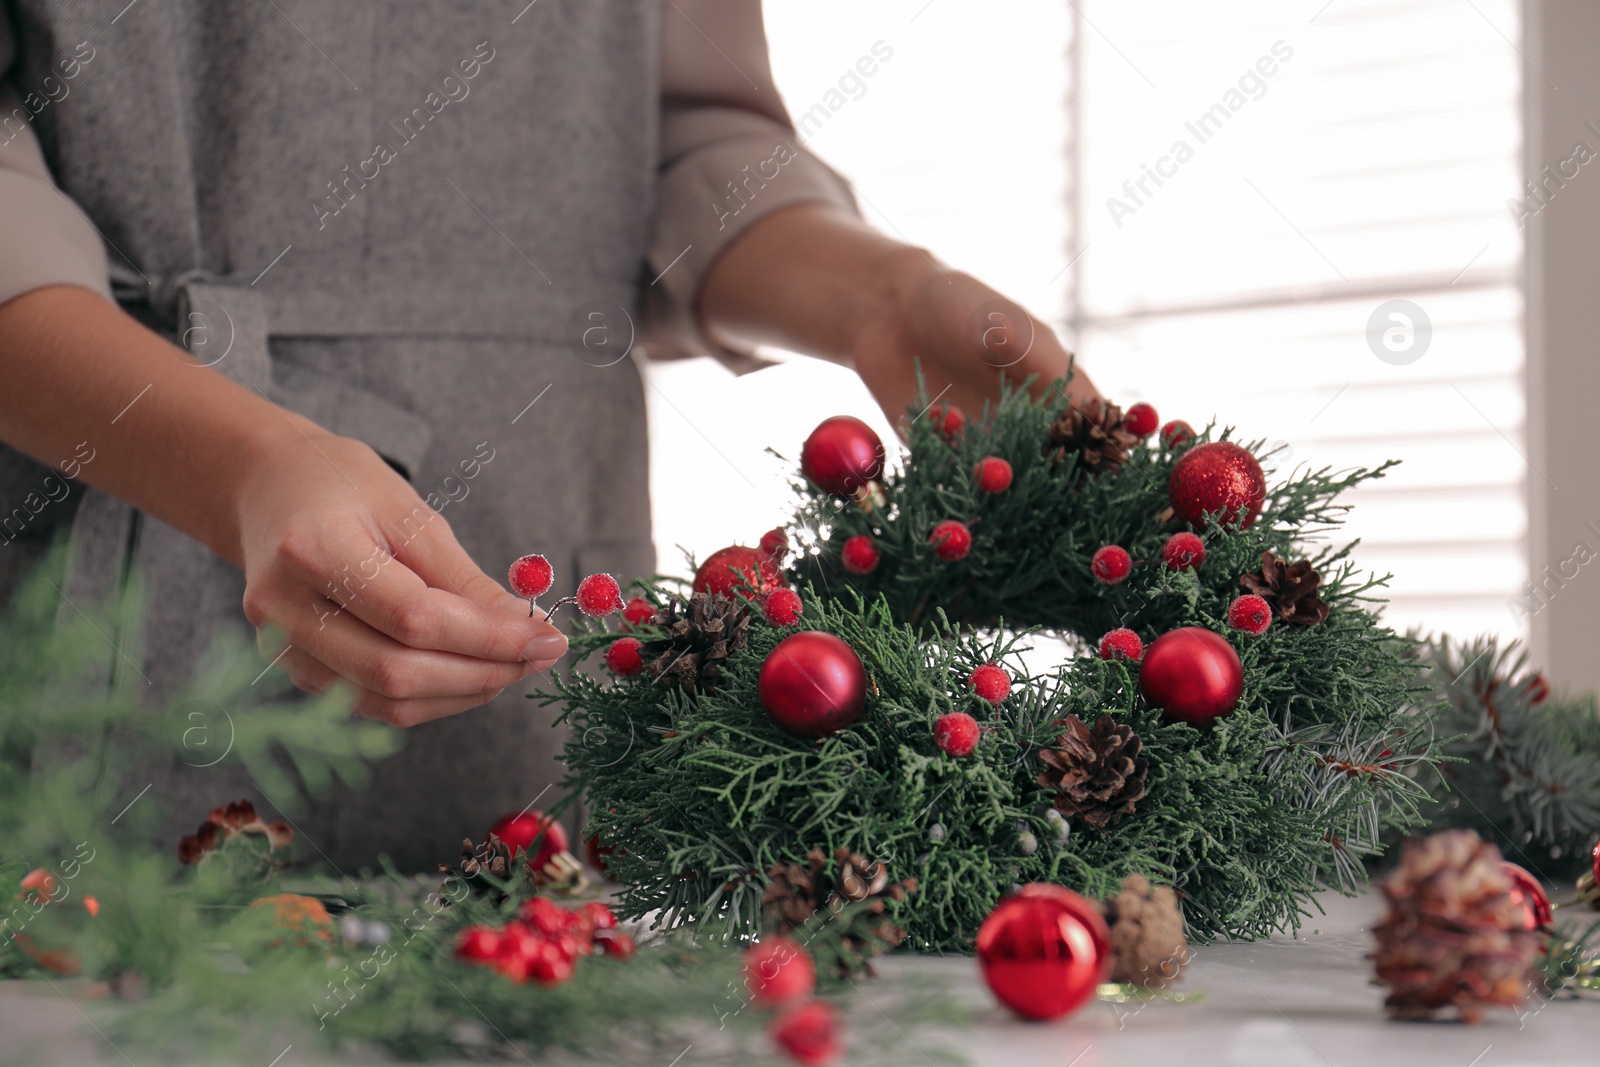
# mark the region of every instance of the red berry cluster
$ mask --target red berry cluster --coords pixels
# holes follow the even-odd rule
[[[637,948],[632,937],[618,929],[616,917],[606,905],[593,901],[567,908],[541,896],[524,901],[514,918],[501,927],[470,926],[459,935],[455,949],[456,958],[465,963],[490,967],[513,981],[555,986],[571,979],[579,958],[598,953],[631,960]]]
[[[816,983],[815,964],[807,948],[789,938],[775,935],[764,939],[747,950],[744,958],[745,986],[754,1004],[779,1011],[768,1027],[775,1045],[796,1062],[814,1067],[832,1062],[841,1048],[840,1028],[832,1007],[825,1002],[813,999]]]

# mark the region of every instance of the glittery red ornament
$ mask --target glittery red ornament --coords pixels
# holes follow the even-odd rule
[[[1004,492],[1011,486],[1013,479],[1013,468],[1007,460],[994,456],[987,456],[980,461],[974,472],[974,479],[980,491],[992,495]]]
[[[837,416],[825,420],[815,428],[804,444],[801,455],[801,468],[805,476],[822,490],[835,496],[849,498],[866,488],[868,484],[882,477],[886,455],[882,440],[865,422],[850,416]]]
[[[576,591],[576,604],[585,615],[592,617],[603,617],[619,611],[623,608],[620,590],[617,580],[609,574],[600,573],[590,575],[581,580]]]
[[[1112,960],[1109,930],[1096,904],[1058,885],[1034,883],[1001,901],[980,927],[976,941],[976,952],[985,981],[998,999],[1017,1014],[1029,1020],[1049,1020],[1067,1014],[1086,1002],[1108,975]]]
[[[1239,596],[1230,604],[1227,617],[1229,625],[1235,629],[1259,636],[1267,631],[1272,622],[1273,614],[1270,604],[1263,598],[1254,594]]]
[[[775,1006],[809,998],[815,990],[816,974],[814,962],[808,950],[787,936],[769,936],[747,949],[744,955],[745,985],[755,1003],[764,1006]]]
[[[1196,435],[1191,425],[1182,420],[1172,420],[1163,425],[1160,430],[1159,437],[1162,446],[1170,450],[1194,439]]]
[[[1130,554],[1122,546],[1108,545],[1097,549],[1091,559],[1091,571],[1096,579],[1105,585],[1115,585],[1125,580],[1131,572],[1132,562]]]
[[[1232,442],[1218,441],[1198,445],[1186,452],[1174,465],[1169,478],[1169,498],[1177,516],[1185,522],[1199,525],[1208,514],[1215,515],[1223,525],[1236,525],[1241,529],[1248,528],[1259,515],[1266,493],[1265,478],[1260,464],[1249,451]]]
[[[866,672],[858,655],[844,640],[822,631],[804,631],[785,638],[767,656],[758,675],[758,692],[764,708],[779,726],[798,737],[818,738],[848,726],[859,717],[864,707],[867,683]]]
[[[841,1043],[838,1024],[833,1008],[825,1001],[813,1000],[782,1015],[774,1020],[769,1031],[774,1043],[795,1061],[807,1067],[820,1067],[833,1061],[840,1051]]]
[[[935,744],[944,752],[956,758],[964,758],[971,755],[978,745],[981,735],[978,723],[972,716],[961,712],[944,714],[936,720],[934,732]]]
[[[1170,570],[1179,571],[1199,568],[1204,562],[1206,554],[1204,542],[1194,532],[1182,531],[1171,536],[1163,546],[1163,561]]]
[[[955,520],[944,520],[935,525],[929,536],[929,541],[938,557],[947,562],[954,562],[965,558],[971,550],[972,540],[971,532],[965,524]]]
[[[529,851],[528,865],[536,871],[541,870],[559,854],[567,851],[569,846],[567,833],[561,824],[536,808],[504,816],[491,827],[490,833],[499,838],[515,851]]]
[[[969,681],[974,693],[989,703],[998,705],[1007,699],[1011,686],[1011,678],[1004,668],[994,663],[987,663],[974,668]]]
[[[512,564],[508,572],[508,582],[515,595],[530,600],[536,599],[549,591],[553,581],[553,567],[543,555],[529,554],[521,557]]]
[[[748,600],[756,600],[772,589],[787,586],[782,573],[769,554],[761,549],[736,545],[717,550],[704,561],[696,572],[692,586],[693,591],[725,595],[739,595]]]
[[[880,559],[880,554],[870,538],[864,535],[855,535],[846,540],[841,549],[841,564],[848,573],[862,575],[869,573],[876,569]]]
[[[1243,670],[1238,654],[1227,640],[1214,632],[1200,627],[1184,627],[1161,634],[1145,651],[1140,671],[1140,690],[1147,702],[1163,711],[1168,719],[1185,722],[1198,728],[1207,726],[1232,712],[1241,696],[1243,685]]]
[[[1525,907],[1525,929],[1538,930],[1552,923],[1554,916],[1552,904],[1543,886],[1532,874],[1522,867],[1508,861],[1501,861],[1502,870],[1513,882],[1512,894],[1520,899]]]
[[[763,534],[759,542],[759,548],[776,562],[780,563],[787,554],[789,549],[788,539],[785,530],[781,528],[774,528]]]
[[[1543,703],[1549,696],[1550,688],[1547,681],[1542,674],[1536,674],[1528,686],[1528,696],[1530,704],[1535,705]]]
[[[966,418],[963,410],[952,404],[936,404],[927,412],[930,422],[945,440],[954,440],[964,429]]]
[[[622,637],[612,643],[605,652],[605,660],[608,667],[613,673],[623,677],[631,677],[639,673],[643,667],[640,639],[630,637]]]
[[[1146,403],[1136,403],[1129,407],[1124,414],[1122,428],[1140,438],[1147,437],[1156,430],[1160,420],[1155,408]]]
[[[1118,659],[1137,663],[1142,657],[1144,650],[1143,642],[1133,630],[1126,628],[1116,628],[1104,635],[1099,643],[1098,649],[1100,657],[1104,660]]]
[[[777,627],[792,627],[799,619],[803,610],[803,604],[799,595],[792,590],[785,588],[773,590],[767,594],[762,603],[762,615],[768,623]]]
[[[651,622],[655,617],[655,608],[650,602],[641,597],[634,597],[628,601],[622,612],[624,623],[631,627],[637,627]]]

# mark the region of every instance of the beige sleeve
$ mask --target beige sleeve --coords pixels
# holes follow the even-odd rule
[[[803,147],[772,79],[759,0],[668,0],[662,15],[662,113],[655,226],[648,252],[642,335],[648,353],[660,359],[711,353],[738,371],[762,365],[749,354],[732,352],[710,341],[699,328],[694,308],[701,281],[718,254],[751,224],[768,213],[800,202],[822,202],[857,211],[848,183]]]

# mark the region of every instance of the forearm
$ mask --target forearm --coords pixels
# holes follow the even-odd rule
[[[235,495],[244,474],[262,456],[311,447],[307,439],[324,431],[198,363],[186,353],[141,325],[98,295],[73,286],[50,286],[28,292],[0,306],[0,427],[0,440],[54,468],[76,456],[77,477],[182,529],[234,564],[242,561]]]

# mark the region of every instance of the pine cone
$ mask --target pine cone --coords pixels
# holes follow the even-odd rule
[[[461,878],[475,889],[485,891],[496,900],[505,899],[506,893],[480,878],[480,874],[489,874],[500,879],[512,879],[527,871],[527,864],[516,862],[516,850],[492,833],[483,843],[475,845],[469,838],[463,839],[458,865],[439,864],[438,871],[447,876],[446,888],[450,877]]]
[[[1179,980],[1189,958],[1184,923],[1174,890],[1167,886],[1152,886],[1144,875],[1132,874],[1123,880],[1121,890],[1104,901],[1101,906],[1110,930],[1114,960],[1110,981],[1136,984],[1148,988],[1163,988]]]
[[[1377,976],[1390,990],[1385,1005],[1391,1017],[1424,1020],[1452,1008],[1462,1021],[1478,1022],[1487,1006],[1517,1007],[1528,993],[1542,936],[1525,928],[1525,907],[1503,867],[1499,849],[1467,830],[1447,830],[1404,844],[1399,866],[1380,886],[1390,909],[1374,930],[1378,945],[1373,955]]]
[[[686,602],[675,596],[657,614],[658,636],[645,641],[640,649],[646,675],[665,685],[676,685],[691,691],[707,692],[714,691],[726,659],[747,646],[751,607],[743,598],[696,592]]]
[[[255,811],[250,800],[239,800],[214,808],[193,834],[183,836],[178,843],[179,860],[184,864],[208,863],[213,866],[227,866],[228,872],[223,878],[240,886],[259,884],[269,879],[274,872],[288,867],[293,833],[288,824],[282,820],[267,824]]]
[[[841,977],[873,973],[870,959],[902,943],[906,931],[888,915],[888,904],[901,902],[918,887],[915,878],[892,883],[886,866],[840,847],[830,859],[821,848],[812,848],[804,863],[778,864],[768,870],[768,883],[761,905],[762,926],[767,933],[791,936],[809,948],[819,963]]]
[[[1045,767],[1037,777],[1038,784],[1057,793],[1053,806],[1068,818],[1077,817],[1097,829],[1107,828],[1135,810],[1137,802],[1145,796],[1148,761],[1141,753],[1142,741],[1129,726],[1117,723],[1109,714],[1102,714],[1091,730],[1076,714],[1057,721],[1062,730],[1055,747],[1041,750],[1038,756]]]
[[[1242,576],[1239,583],[1242,588],[1267,600],[1281,621],[1296,625],[1311,625],[1327,619],[1330,607],[1318,595],[1321,577],[1308,559],[1287,564],[1267,550],[1262,555],[1261,572]]]
[[[1056,463],[1062,462],[1071,454],[1078,454],[1078,470],[1090,474],[1110,473],[1118,470],[1140,438],[1123,428],[1123,414],[1119,406],[1094,398],[1081,405],[1072,403],[1058,415],[1048,432],[1047,455]]]

